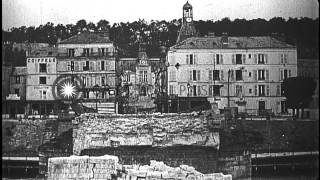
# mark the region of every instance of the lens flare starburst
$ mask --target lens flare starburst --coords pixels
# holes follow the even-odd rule
[[[71,98],[76,95],[76,87],[70,82],[64,82],[61,86],[60,93],[61,91],[61,95],[62,95],[66,98]]]

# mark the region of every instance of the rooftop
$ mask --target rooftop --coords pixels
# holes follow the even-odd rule
[[[223,45],[222,41],[222,37],[192,37],[185,40],[171,47],[170,49],[244,49],[265,48],[295,48],[295,46],[286,43],[278,40],[269,36],[254,36],[250,37],[228,37],[228,43]]]
[[[30,57],[55,57],[57,54],[57,48],[55,47],[43,47],[38,49],[37,49],[33,51],[31,51],[31,53],[27,56]]]
[[[103,33],[84,32],[83,32],[79,34],[78,34],[66,39],[61,41],[59,44],[87,44],[104,43],[112,43],[112,41],[110,41],[109,37],[104,35]]]

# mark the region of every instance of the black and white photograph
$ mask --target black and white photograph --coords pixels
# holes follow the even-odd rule
[[[159,180],[319,180],[319,1],[315,0],[113,0],[2,0],[2,180]]]

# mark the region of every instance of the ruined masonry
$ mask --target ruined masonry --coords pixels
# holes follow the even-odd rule
[[[93,149],[106,147],[129,146],[152,146],[156,147],[165,146],[183,145],[194,146],[202,146],[219,148],[219,133],[209,130],[206,117],[203,114],[198,116],[189,114],[143,115],[104,115],[84,114],[74,119],[73,122],[73,155],[80,155],[81,151],[85,149]]]
[[[116,178],[120,180],[138,179],[140,178],[147,179],[181,179],[204,180],[232,180],[232,175],[224,175],[221,173],[203,174],[197,171],[193,167],[186,165],[181,165],[175,168],[167,166],[162,162],[150,161],[150,165],[146,165],[142,166],[138,165],[124,165],[118,164],[118,157],[107,155],[95,157],[83,156],[76,156],[64,157],[50,158],[48,166],[48,180],[68,179],[99,180],[113,179]]]

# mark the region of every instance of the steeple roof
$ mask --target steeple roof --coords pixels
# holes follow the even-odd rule
[[[185,5],[184,3],[183,9],[191,9],[192,8],[191,4],[189,4],[188,0]]]

